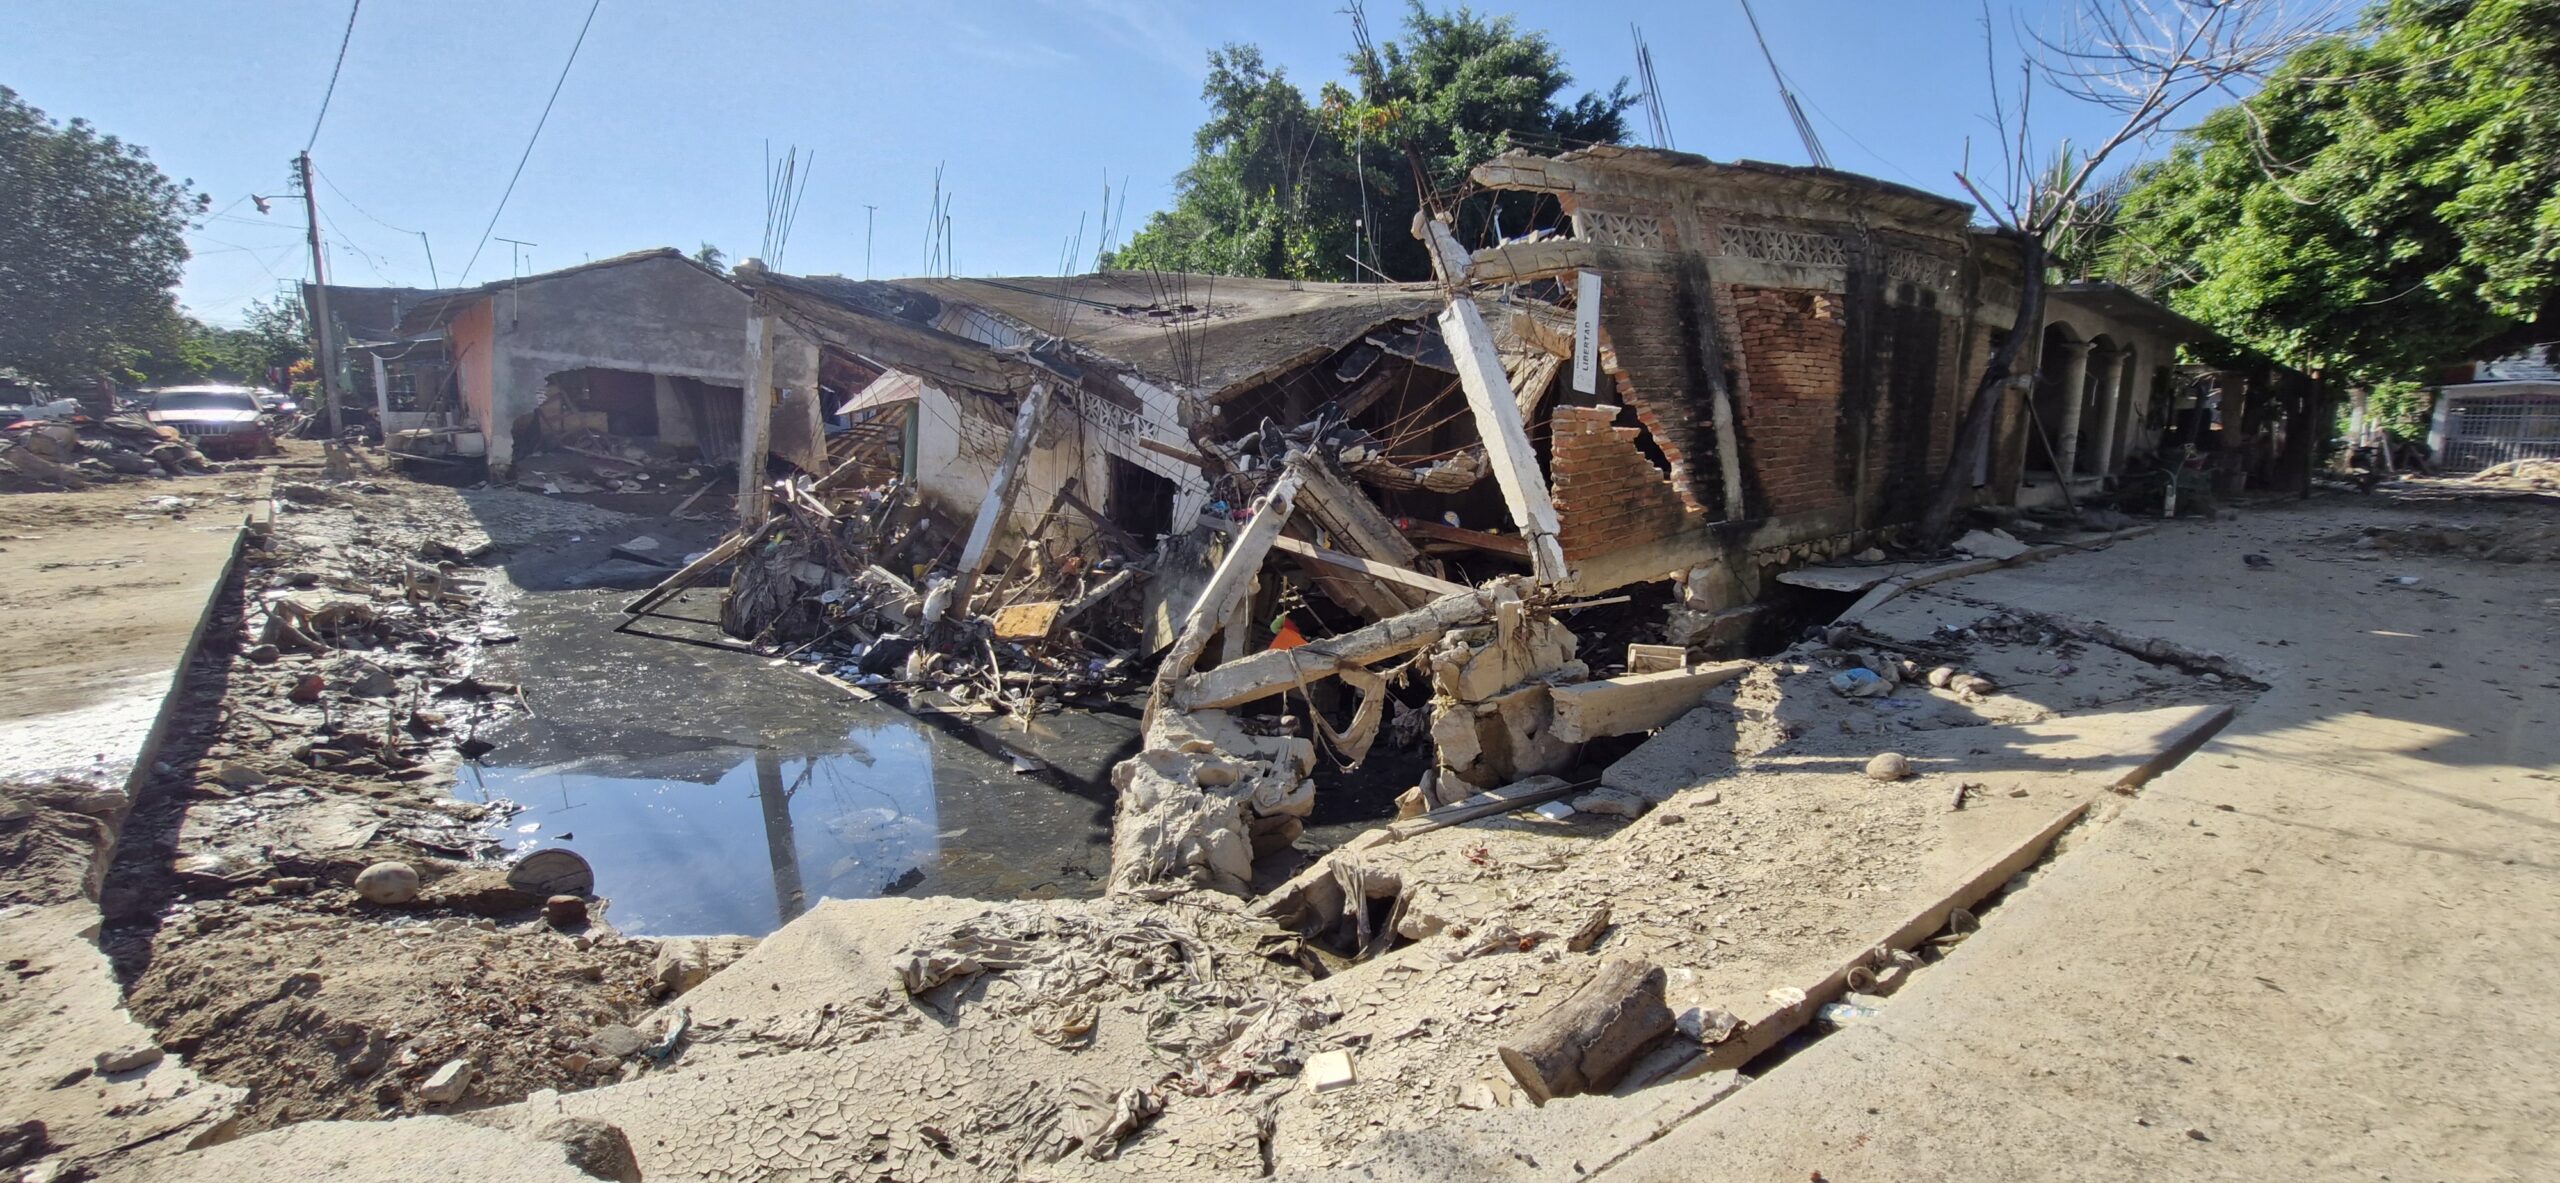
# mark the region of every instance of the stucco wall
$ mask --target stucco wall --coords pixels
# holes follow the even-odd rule
[[[490,462],[502,466],[512,460],[512,423],[537,408],[547,377],[558,372],[591,367],[690,377],[722,385],[742,385],[745,351],[741,331],[749,309],[746,294],[684,260],[662,257],[540,278],[492,293],[472,310],[493,320],[495,341],[489,403],[474,405],[490,435]]]

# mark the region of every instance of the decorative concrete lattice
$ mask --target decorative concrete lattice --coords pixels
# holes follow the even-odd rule
[[[1772,228],[1728,225],[1718,231],[1719,254],[1728,257],[1742,257],[1780,263],[1844,268],[1849,264],[1846,246],[1840,239],[1831,236]]]
[[[1894,249],[1886,254],[1886,273],[1892,280],[1927,286],[1943,294],[1953,294],[1957,288],[1958,270],[1956,264],[1916,250]]]
[[[1652,216],[1584,210],[1575,214],[1578,237],[1595,244],[1627,248],[1664,250],[1665,244],[1660,221]]]

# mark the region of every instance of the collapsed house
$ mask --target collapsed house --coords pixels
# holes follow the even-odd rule
[[[349,335],[343,355],[370,366],[375,405],[395,454],[484,460],[493,477],[510,478],[523,457],[559,447],[604,445],[723,465],[736,459],[742,383],[737,335],[748,298],[721,274],[667,247],[452,291],[331,288],[332,312]]]
[[[1551,157],[1507,154],[1473,170],[1477,187],[1535,203],[1519,234],[1469,252],[1448,223],[1422,218],[1439,283],[1348,285],[1125,272],[1063,278],[870,281],[779,275],[750,262],[734,278],[751,293],[739,532],[668,586],[737,559],[726,620],[733,633],[777,645],[881,692],[940,690],[990,710],[1037,711],[1058,699],[1041,688],[1146,690],[1144,749],[1119,769],[1115,887],[1246,889],[1256,858],[1290,845],[1311,805],[1318,754],[1357,769],[1382,736],[1431,748],[1403,803],[1408,813],[1573,769],[1588,743],[1659,727],[1722,673],[1692,659],[1732,650],[1763,625],[1767,584],[1779,571],[1898,543],[1936,487],[1973,384],[2015,318],[2019,278],[2008,247],[1971,229],[1965,203],[1852,174],[1605,146]],[[2009,504],[2027,479],[2031,443],[2060,483],[2096,479],[2157,443],[2174,393],[2156,379],[2189,326],[2123,292],[2067,292],[2021,364],[2055,366],[2044,340],[2065,342],[2049,407],[2007,390],[1995,446],[1971,476],[1976,504]],[[1590,649],[1565,618],[1642,585],[1670,602],[1628,661]],[[776,483],[768,454],[802,470]]]

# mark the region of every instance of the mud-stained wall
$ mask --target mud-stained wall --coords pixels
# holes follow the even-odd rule
[[[590,367],[692,378],[719,385],[743,386],[749,301],[743,291],[684,259],[667,256],[538,277],[492,292],[464,314],[488,317],[493,324],[490,397],[472,406],[477,420],[488,431],[490,463],[502,466],[512,461],[512,423],[538,408],[547,378],[556,373]]]
[[[1478,170],[1480,184],[1554,193],[1603,278],[1604,389],[1557,410],[1549,441],[1564,545],[1587,587],[1606,587],[1681,570],[1738,545],[1768,546],[1883,528],[1916,519],[1934,488],[1982,357],[1978,321],[2003,318],[2005,294],[1980,282],[1986,269],[1959,203],[1878,182],[1811,170],[1719,165],[1679,154],[1596,150],[1554,158],[1505,157]],[[1729,395],[1741,496],[1728,492],[1714,419],[1717,385]]]

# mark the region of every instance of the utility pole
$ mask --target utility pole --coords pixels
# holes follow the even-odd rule
[[[865,280],[872,280],[872,265],[873,229],[876,216],[877,205],[866,204],[866,235]]]
[[[342,431],[338,371],[324,255],[310,158],[307,150],[296,157],[297,172],[305,202],[314,281],[313,333],[315,357],[324,398],[327,428],[332,441],[339,439]]]

